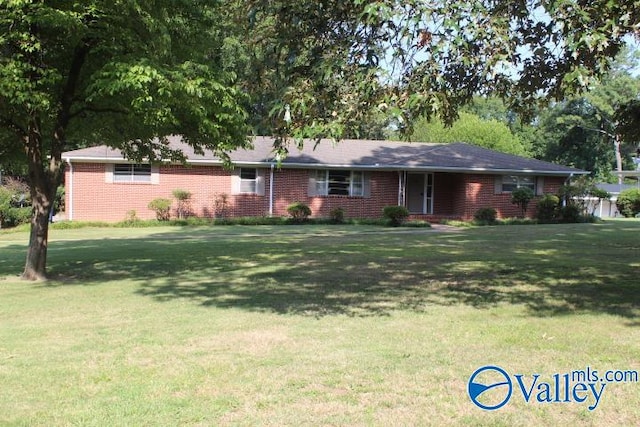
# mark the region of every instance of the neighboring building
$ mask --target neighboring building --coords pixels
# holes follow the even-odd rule
[[[196,216],[285,216],[287,205],[297,201],[309,204],[315,217],[328,217],[332,208],[343,208],[348,218],[379,218],[385,205],[405,205],[414,217],[434,221],[444,218],[470,219],[480,207],[494,207],[501,218],[521,215],[520,209],[511,203],[510,192],[519,187],[528,186],[538,195],[555,192],[572,176],[587,173],[580,170],[537,160],[502,153],[463,143],[435,144],[358,140],[344,140],[335,145],[328,140],[306,143],[302,150],[292,149],[279,166],[273,155],[273,138],[255,137],[253,150],[236,150],[230,154],[235,170],[223,169],[221,160],[210,153],[199,155],[177,137],[170,137],[171,146],[182,148],[187,157],[187,164],[135,164],[126,160],[119,151],[103,146],[88,148],[64,153],[63,158],[68,164],[65,177],[67,218],[71,220],[121,221],[134,209],[138,218],[154,218],[154,212],[148,209],[149,202],[156,198],[172,198],[172,191],[179,188],[192,192],[191,210]],[[534,202],[529,205],[529,215],[536,211]]]
[[[586,208],[587,212],[601,218],[614,217],[622,217],[623,215],[618,211],[616,203],[621,192],[628,189],[636,188],[640,188],[640,180],[639,183],[635,185],[623,184],[598,184],[597,187],[608,192],[611,196],[607,199],[602,199],[602,200],[591,197],[586,199]]]

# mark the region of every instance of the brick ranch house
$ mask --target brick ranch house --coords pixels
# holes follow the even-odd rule
[[[237,150],[229,154],[235,166],[233,170],[223,168],[221,160],[210,153],[199,155],[177,137],[170,137],[171,147],[181,147],[188,158],[186,164],[135,164],[125,159],[119,151],[105,146],[92,147],[64,153],[63,158],[67,163],[65,180],[67,220],[119,221],[126,218],[128,212],[135,210],[137,218],[154,219],[156,214],[148,208],[149,202],[157,198],[173,199],[172,190],[183,189],[192,193],[191,214],[204,217],[287,216],[287,205],[299,201],[310,205],[313,217],[328,217],[332,208],[343,208],[347,218],[380,218],[383,207],[391,205],[406,205],[414,218],[436,221],[443,218],[471,219],[480,207],[494,207],[502,218],[520,215],[520,209],[511,203],[510,192],[519,187],[529,187],[538,195],[555,192],[572,176],[587,173],[580,170],[537,160],[502,153],[463,143],[435,144],[361,140],[344,140],[335,145],[328,140],[322,141],[314,148],[314,142],[308,142],[302,150],[292,149],[279,166],[273,156],[273,138],[255,137],[252,150]],[[529,216],[535,212],[535,199],[529,206]]]

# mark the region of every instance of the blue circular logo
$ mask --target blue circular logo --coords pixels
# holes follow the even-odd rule
[[[501,408],[510,400],[513,389],[512,381],[506,371],[499,367],[495,366],[484,366],[479,368],[470,376],[468,384],[468,393],[471,400],[476,406],[486,410],[495,410]]]

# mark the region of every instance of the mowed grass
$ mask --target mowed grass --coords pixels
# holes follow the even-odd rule
[[[586,409],[592,403],[526,403],[517,389],[506,406],[490,413],[474,406],[467,395],[467,383],[474,370],[489,363],[526,376],[528,386],[536,372],[549,382],[552,374],[587,368],[640,370],[640,221],[613,221],[602,224],[488,227],[442,232],[426,229],[400,230],[358,226],[161,228],[54,230],[51,237],[49,267],[53,279],[46,283],[24,283],[18,279],[25,256],[26,233],[0,234],[0,425],[36,426],[205,425],[640,425],[640,383],[607,384],[596,410]]]

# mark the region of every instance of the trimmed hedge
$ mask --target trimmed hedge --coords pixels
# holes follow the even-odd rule
[[[497,217],[497,213],[496,209],[489,207],[484,207],[486,208],[481,208],[476,211],[474,215],[474,220],[480,223],[487,224],[495,224]]]
[[[298,222],[305,222],[312,213],[312,212],[309,206],[301,202],[295,202],[287,207],[287,211],[291,217],[293,221]]]
[[[557,221],[559,213],[560,203],[560,199],[558,196],[551,194],[546,194],[541,197],[537,204],[536,211],[536,218],[539,222],[544,223],[551,223]]]
[[[409,212],[407,208],[403,206],[387,206],[383,208],[383,217],[389,220],[390,226],[399,226],[403,224],[409,216]]]

